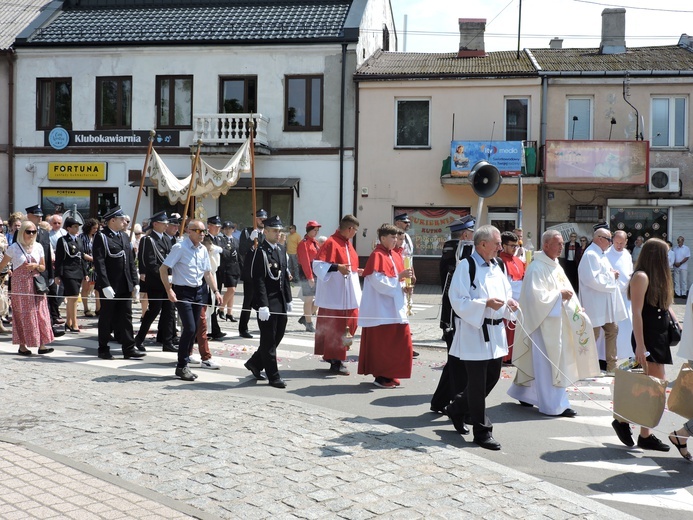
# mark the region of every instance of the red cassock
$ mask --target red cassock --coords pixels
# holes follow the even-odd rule
[[[379,244],[370,256],[363,274],[365,279],[361,311],[361,323],[362,327],[358,369],[359,374],[369,374],[390,379],[397,378],[410,378],[412,370],[412,339],[409,325],[406,321],[406,301],[397,279],[399,274],[404,268],[401,255],[395,252],[391,252]],[[388,294],[374,288],[379,282],[374,279],[374,273],[380,273],[389,278],[396,287]]]
[[[345,308],[345,294],[333,294],[330,299],[335,303],[329,308],[320,304],[317,317],[314,350],[314,354],[323,356],[325,360],[346,360],[347,350],[343,343],[343,337],[348,326],[350,334],[354,336],[358,326],[358,308]],[[321,246],[314,260],[334,264],[350,264],[353,272],[358,269],[358,254],[352,245],[337,231]],[[346,284],[338,290],[346,291]]]

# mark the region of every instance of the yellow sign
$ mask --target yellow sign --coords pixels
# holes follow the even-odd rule
[[[42,192],[43,197],[61,198],[86,198],[88,202],[90,195],[90,190],[86,189],[43,189]]]
[[[103,181],[107,180],[107,163],[103,162],[49,162],[48,167],[48,180],[92,181]]]

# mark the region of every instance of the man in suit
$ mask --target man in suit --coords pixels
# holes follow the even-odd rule
[[[146,354],[137,350],[133,333],[132,318],[132,293],[135,288],[137,280],[134,252],[130,241],[123,232],[125,214],[117,205],[104,215],[105,228],[96,235],[93,242],[93,260],[96,279],[95,289],[100,293],[101,305],[98,326],[98,357],[102,359],[113,359],[108,344],[109,337],[112,330],[118,331],[124,359],[136,359],[144,357]]]
[[[264,241],[264,221],[268,216],[267,212],[263,209],[256,211],[255,220],[255,226],[245,228],[241,234],[239,245],[239,251],[241,263],[243,286],[243,291],[244,295],[241,314],[239,322],[239,333],[241,337],[249,339],[253,337],[248,330],[248,325],[250,317],[250,311],[253,299],[253,283],[251,279],[250,265],[247,260],[248,255],[254,248],[254,240],[257,238],[259,245]]]
[[[150,220],[151,231],[141,239],[138,250],[138,259],[140,275],[144,277],[146,283],[149,302],[147,310],[143,316],[140,329],[135,339],[136,346],[139,351],[145,351],[143,344],[147,334],[156,317],[161,313],[158,328],[158,334],[163,345],[163,352],[177,352],[178,348],[173,343],[173,320],[174,304],[168,300],[168,296],[161,280],[159,270],[172,246],[170,238],[164,233],[169,222],[166,212],[162,211],[152,216]]]
[[[260,333],[260,343],[258,349],[245,365],[259,381],[266,378],[260,373],[264,369],[271,386],[278,388],[285,388],[286,384],[280,376],[277,365],[276,352],[277,347],[283,338],[287,322],[287,313],[292,311],[292,299],[288,267],[288,259],[285,248],[278,244],[279,234],[283,225],[278,215],[264,220],[265,239],[249,259],[251,263],[251,281],[254,287],[254,297],[253,308],[258,310]]]
[[[224,245],[224,241],[220,235],[221,226],[222,222],[219,216],[217,215],[207,218],[207,226],[208,234],[212,240],[213,244],[223,249]],[[218,317],[216,311],[211,316],[212,328],[211,340],[222,340],[227,334],[221,331],[218,321]],[[217,287],[221,290],[223,278],[220,266],[216,272]]]
[[[52,325],[61,325],[66,322],[60,315],[58,293],[58,285],[54,283],[54,257],[48,232],[40,228],[39,225],[44,214],[39,204],[24,209],[28,220],[35,225],[38,231],[36,241],[43,246],[46,268],[40,275],[44,277],[49,288],[48,297],[48,304]],[[57,330],[53,330],[55,335],[63,335],[61,334],[55,334]],[[16,233],[14,239],[16,241]]]

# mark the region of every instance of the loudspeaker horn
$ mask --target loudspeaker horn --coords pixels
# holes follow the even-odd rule
[[[502,178],[499,171],[494,165],[482,160],[477,162],[470,171],[468,178],[473,190],[477,196],[484,198],[493,196],[497,191],[502,181]]]

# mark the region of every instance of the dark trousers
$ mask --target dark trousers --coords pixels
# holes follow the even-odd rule
[[[443,368],[439,382],[431,400],[431,408],[434,410],[443,410],[454,398],[454,397],[465,389],[467,385],[467,378],[466,369],[462,361],[455,357],[449,355],[449,353],[454,335],[454,330],[444,332],[448,354],[446,364]]]
[[[114,299],[107,299],[99,289],[101,308],[98,323],[98,348],[100,353],[109,353],[108,340],[112,331],[117,331],[116,340],[121,343],[123,353],[125,353],[133,348],[135,344],[132,321],[132,301],[130,292],[116,293]]]
[[[63,298],[58,298],[62,291],[60,285],[54,283],[49,286],[48,295],[48,304],[49,312],[52,323],[61,318],[59,308]]]
[[[276,357],[276,350],[278,346],[283,338],[287,322],[287,318],[286,314],[272,314],[268,321],[259,321],[260,335],[260,343],[258,349],[248,362],[259,370],[264,369],[269,380],[272,381],[280,378]]]
[[[158,326],[158,332],[157,336],[164,347],[173,346],[173,322],[174,304],[168,300],[165,292],[153,291],[149,290],[148,294],[149,300],[149,304],[147,310],[142,318],[140,329],[135,339],[138,345],[143,343],[156,317],[161,313]]]
[[[218,322],[218,318],[216,310],[211,316],[211,334],[212,338],[217,337],[221,334],[221,330]],[[211,304],[216,295],[208,292],[207,299],[207,304]]]
[[[239,322],[239,332],[248,332],[248,325],[251,314],[251,309],[254,292],[252,280],[243,280],[243,290],[244,294],[241,312]]]
[[[493,426],[486,413],[485,399],[496,385],[500,376],[502,365],[502,358],[474,361],[466,360],[460,360],[466,371],[467,383],[466,389],[456,395],[453,401],[447,409],[450,416],[464,417],[465,422],[472,424],[475,439],[485,440],[491,435]]]
[[[204,283],[199,287],[191,287],[176,285],[172,286],[178,300],[175,305],[182,323],[182,328],[179,346],[177,368],[182,368],[187,366],[189,357],[192,350],[197,331],[197,327],[203,307],[203,297],[207,291],[207,287]]]

